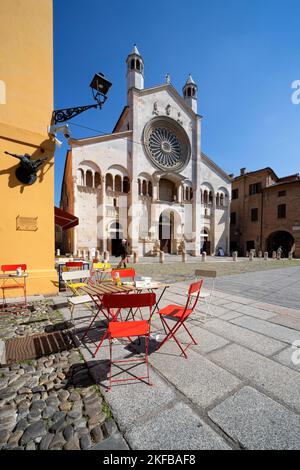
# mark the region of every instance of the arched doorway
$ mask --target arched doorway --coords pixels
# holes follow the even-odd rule
[[[277,251],[277,250],[281,245],[282,249],[282,256],[284,257],[288,257],[288,253],[291,251],[294,244],[294,238],[289,232],[285,231],[278,231],[270,234],[266,241],[266,244],[267,250],[270,256],[271,256],[273,251]]]
[[[207,229],[203,229],[201,232],[200,247],[200,253],[206,252],[208,256],[209,255],[211,254],[211,245],[209,237],[209,234]]]
[[[160,215],[159,222],[159,231],[160,249],[166,253],[171,253],[172,245],[172,241],[174,234],[174,213],[172,212],[164,212]]]
[[[120,223],[118,222],[113,222],[111,225],[109,230],[110,246],[111,255],[114,256],[118,256],[119,254],[119,248],[121,244],[121,242],[123,238],[123,229]]]

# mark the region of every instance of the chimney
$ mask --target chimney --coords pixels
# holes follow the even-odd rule
[[[244,176],[246,172],[246,168],[241,168],[240,171],[240,176]]]
[[[234,174],[232,173],[227,175],[229,176],[228,177],[231,179],[235,178],[234,177]]]

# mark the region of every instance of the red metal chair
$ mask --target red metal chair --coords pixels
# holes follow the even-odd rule
[[[188,358],[185,352],[191,344],[198,344],[193,337],[185,324],[185,322],[189,316],[193,313],[199,299],[200,293],[201,288],[203,283],[202,279],[190,285],[188,292],[188,296],[187,301],[185,306],[174,305],[169,305],[165,307],[158,312],[160,316],[163,326],[167,334],[166,336],[157,349],[157,350],[161,348],[169,339],[173,338],[182,352],[185,358]],[[183,327],[189,336],[192,341],[184,349],[179,341],[175,335],[177,333],[181,326]],[[166,319],[172,319],[176,322],[172,328],[168,325]]]
[[[71,262],[66,262],[65,267],[67,271],[75,270],[76,271],[82,269],[83,269],[83,262],[81,261],[76,261],[78,262],[73,261]]]
[[[114,281],[116,277],[116,273],[119,273],[120,279],[122,279],[126,278],[130,280],[130,282],[134,282],[136,273],[134,269],[133,268],[129,268],[127,269],[113,269],[111,273],[112,280]]]
[[[102,302],[102,306],[107,309],[109,315],[112,319],[109,323],[108,328],[105,334],[109,339],[110,355],[109,389],[111,391],[112,383],[119,382],[125,382],[135,380],[145,381],[146,379],[149,385],[152,385],[150,381],[148,355],[149,347],[150,324],[152,313],[152,308],[156,303],[156,295],[153,293],[146,293],[142,294],[130,294],[126,295],[120,294],[104,294]],[[141,337],[145,336],[145,356],[141,359],[126,359],[113,361],[112,352],[113,339],[128,338],[131,344],[133,337]],[[147,374],[144,376],[136,376],[130,373],[133,377],[112,380],[112,365],[119,363],[146,363]],[[149,307],[149,320],[135,321],[129,321],[121,322],[117,321],[118,314],[122,308],[130,309],[135,308],[144,308]],[[114,313],[114,309],[118,309],[116,313]],[[125,372],[122,368],[120,372]]]
[[[11,280],[14,282],[10,282],[10,278],[2,280],[1,290],[2,288],[3,304],[3,308],[5,304],[5,292],[6,290],[17,289],[22,289],[24,293],[25,305],[24,303],[25,307],[27,304],[26,287],[26,277],[20,277],[20,280],[16,277],[12,277]],[[16,273],[17,268],[21,268],[23,270],[22,271],[26,272],[27,268],[27,264],[15,264],[11,265],[3,265],[1,266],[1,270],[3,274],[12,274]]]

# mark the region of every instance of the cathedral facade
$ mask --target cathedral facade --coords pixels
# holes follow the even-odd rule
[[[69,231],[64,250],[74,253],[84,249],[98,249],[102,252],[108,250],[112,255],[117,254],[121,238],[126,238],[132,251],[142,256],[153,255],[160,249],[167,253],[176,254],[183,249],[189,254],[197,256],[204,251],[213,255],[220,249],[229,254],[230,213],[231,185],[229,176],[201,151],[201,116],[197,114],[197,86],[190,74],[180,95],[170,82],[168,74],[164,84],[148,88],[144,88],[144,61],[135,45],[127,60],[127,102],[111,134],[81,139],[70,139],[70,149],[67,155],[61,195],[61,208],[76,215],[79,219],[79,225]]]

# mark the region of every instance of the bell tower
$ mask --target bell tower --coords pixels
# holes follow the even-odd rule
[[[127,93],[131,88],[144,89],[144,61],[137,48],[135,44],[132,51],[128,56],[126,60],[127,66]]]
[[[190,73],[185,84],[183,88],[183,95],[185,102],[186,100],[187,105],[191,107],[193,111],[197,114],[197,92],[198,88],[191,75]]]

